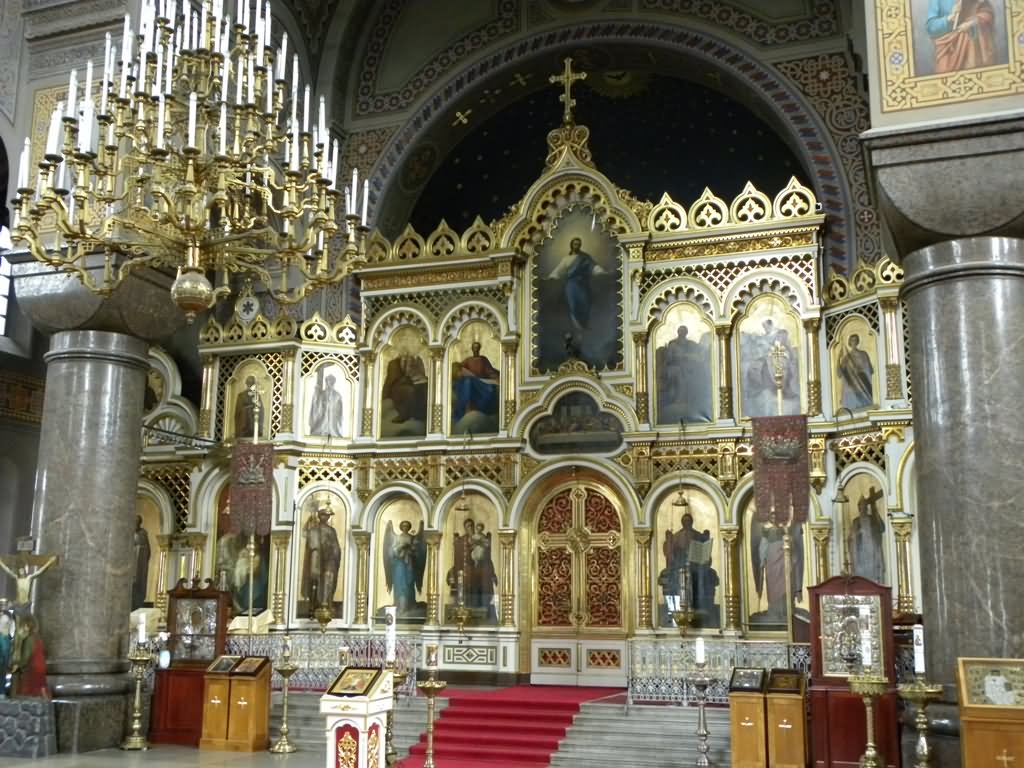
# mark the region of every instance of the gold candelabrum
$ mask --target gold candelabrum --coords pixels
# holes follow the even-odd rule
[[[386,742],[385,761],[387,766],[393,766],[397,764],[399,757],[393,743],[393,732],[395,715],[400,695],[400,690],[408,678],[408,673],[400,670],[397,661],[390,664],[393,678],[393,697],[392,708],[388,713],[386,729]]]
[[[917,675],[914,682],[899,685],[897,690],[901,698],[913,704],[916,710],[915,725],[918,734],[915,747],[915,768],[928,768],[931,750],[927,740],[928,718],[925,711],[929,702],[939,699],[942,694],[942,685],[927,683],[923,675]]]
[[[281,661],[275,666],[276,670],[283,680],[282,693],[282,718],[277,741],[269,749],[270,753],[281,754],[287,754],[295,752],[298,748],[289,740],[288,709],[290,678],[298,669],[298,665],[292,660],[289,635],[285,635]]]
[[[68,96],[52,112],[46,143],[35,173],[29,173],[34,152],[26,138],[19,167],[12,234],[37,261],[76,275],[90,291],[107,296],[132,272],[145,267],[178,271],[170,294],[189,320],[230,292],[229,275],[237,272],[255,279],[280,303],[296,303],[312,290],[340,282],[364,258],[369,187],[364,180],[360,204],[358,175],[343,192],[336,181],[341,162],[337,140],[330,139],[323,95],[314,120],[309,84],[300,88],[298,57],[293,55],[289,74],[286,33],[275,50],[269,1],[238,5],[242,18],[231,19],[222,0],[204,0],[180,14],[177,0],[143,0],[135,32],[126,13],[120,56],[107,36],[104,58],[94,84],[93,61],[87,62],[84,82],[72,71]]]
[[[426,649],[427,659],[428,679],[417,683],[417,686],[427,698],[427,740],[425,760],[422,768],[436,768],[433,757],[434,724],[435,698],[448,686],[445,681],[437,679],[437,645],[428,645]]]
[[[862,672],[862,674],[851,675],[848,680],[851,691],[861,696],[864,704],[866,716],[866,740],[865,751],[860,760],[860,768],[881,768],[884,764],[884,758],[879,754],[875,740],[875,731],[874,708],[875,700],[886,692],[889,686],[888,680],[883,676]]]
[[[134,691],[132,705],[131,733],[120,744],[122,750],[145,750],[149,749],[149,743],[143,733],[142,718],[142,692],[145,676],[148,670],[154,663],[159,649],[157,640],[136,641],[131,648],[127,657],[131,665],[131,671],[134,681]]]

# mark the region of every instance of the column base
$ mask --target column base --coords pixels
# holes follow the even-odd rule
[[[54,699],[53,703],[56,716],[57,736],[58,752],[74,754],[102,749],[119,747],[125,735],[125,724],[130,718],[130,696],[122,695],[76,696]],[[148,711],[142,722],[148,724]]]

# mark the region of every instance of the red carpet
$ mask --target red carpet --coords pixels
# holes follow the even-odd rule
[[[446,694],[450,702],[435,722],[434,757],[437,768],[546,768],[583,702],[622,693],[622,689],[523,685],[491,691],[453,689]],[[426,734],[410,751],[410,756],[399,763],[400,768],[423,768],[426,745]]]

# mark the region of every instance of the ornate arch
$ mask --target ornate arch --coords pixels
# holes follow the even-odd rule
[[[389,341],[394,332],[405,326],[410,326],[422,332],[428,344],[432,342],[432,324],[426,314],[416,309],[405,307],[399,307],[384,312],[373,324],[367,336],[371,341],[371,346],[376,352],[385,343]]]
[[[655,523],[654,516],[664,499],[677,491],[680,485],[697,488],[706,493],[714,502],[719,519],[719,525],[728,525],[727,516],[730,500],[718,482],[711,475],[693,470],[683,470],[662,476],[653,484],[645,497],[641,517],[645,525],[653,527]]]
[[[441,343],[446,346],[452,342],[466,324],[475,320],[484,320],[499,338],[508,335],[507,319],[504,315],[504,308],[497,307],[487,300],[481,299],[467,299],[454,307],[441,318],[439,335]]]
[[[768,294],[776,295],[785,300],[800,317],[806,317],[814,303],[812,297],[805,286],[788,273],[763,268],[746,274],[730,286],[723,303],[724,310],[730,317],[735,318],[744,314],[751,302],[761,295]]]
[[[689,302],[699,307],[714,325],[719,318],[720,308],[715,291],[699,279],[687,277],[668,281],[660,286],[657,291],[651,291],[644,297],[640,313],[644,320],[644,325],[649,329],[661,320],[666,312],[674,305],[681,302]]]
[[[531,426],[537,419],[553,413],[553,405],[563,396],[571,392],[582,392],[592,397],[602,410],[607,410],[619,418],[626,432],[639,431],[639,425],[633,407],[633,401],[619,395],[607,391],[598,383],[588,377],[574,375],[557,379],[547,388],[536,402],[520,411],[509,430],[510,436],[526,440]]]
[[[421,100],[421,106],[390,136],[374,169],[371,184],[376,193],[370,203],[377,210],[398,180],[398,170],[434,122],[441,120],[489,77],[506,77],[530,58],[569,51],[587,43],[634,44],[682,53],[736,83],[741,83],[786,132],[786,137],[797,150],[811,178],[816,182],[815,194],[826,211],[849,213],[834,217],[830,228],[828,262],[836,272],[847,273],[854,226],[852,218],[855,208],[839,152],[819,113],[786,76],[742,47],[708,31],[652,18],[615,20],[602,18],[581,21],[553,29],[547,29],[510,40],[490,53],[454,71]]]
[[[424,488],[416,483],[405,481],[394,481],[385,484],[377,489],[364,505],[359,518],[352,523],[373,534],[380,515],[385,506],[390,502],[402,498],[409,498],[417,503],[423,516],[425,527],[434,528],[432,518],[434,514],[433,504],[429,492]]]

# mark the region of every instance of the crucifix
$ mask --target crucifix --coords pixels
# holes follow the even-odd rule
[[[553,84],[558,83],[562,84],[564,88],[564,93],[559,96],[559,100],[564,104],[563,123],[570,126],[573,122],[573,116],[572,109],[576,103],[571,94],[571,89],[574,82],[584,80],[587,76],[587,72],[573,72],[572,67],[572,58],[567,56],[564,60],[564,68],[561,75],[553,75],[549,76],[549,82]]]
[[[783,399],[783,392],[785,380],[785,375],[786,363],[789,357],[789,354],[785,347],[780,341],[776,340],[770,350],[769,354],[772,364],[774,382],[776,387],[777,403],[777,415],[783,415],[784,406]]]
[[[26,605],[30,603],[32,586],[35,580],[59,560],[57,556],[31,554],[31,553],[20,552],[15,555],[0,557],[0,568],[15,580],[17,593],[16,605]]]

